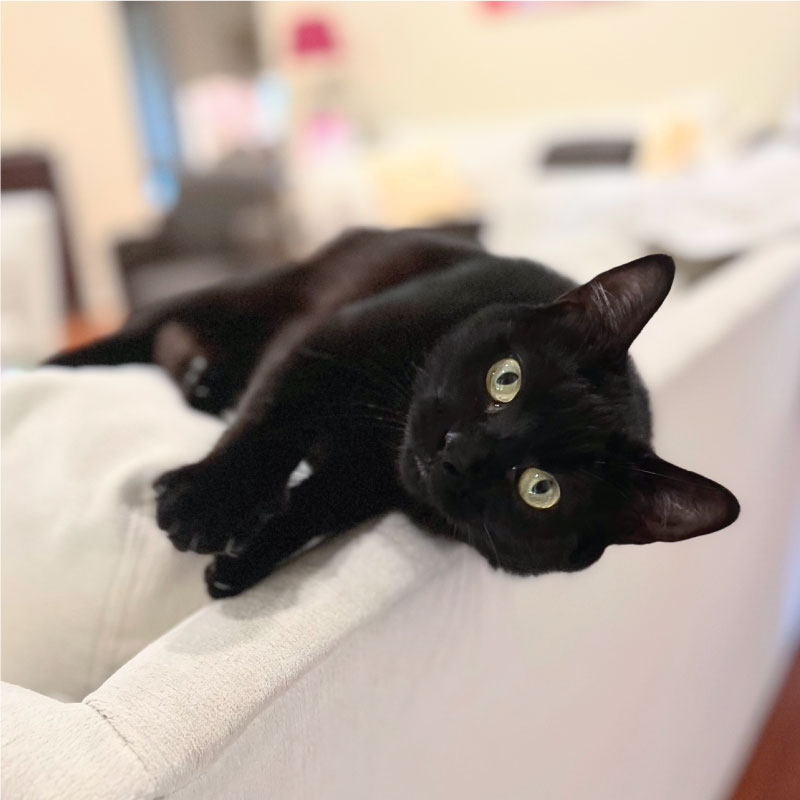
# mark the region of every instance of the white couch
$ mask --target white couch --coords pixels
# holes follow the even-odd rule
[[[664,308],[635,345],[640,366],[652,389],[660,454],[728,485],[742,500],[743,516],[730,530],[677,545],[611,548],[597,565],[582,573],[518,580],[493,571],[466,547],[434,540],[396,514],[308,553],[241,597],[207,605],[198,591],[203,558],[171,551],[154,525],[147,483],[161,468],[195,457],[216,436],[216,423],[184,409],[162,378],[143,368],[11,376],[4,409],[3,656],[3,684],[3,797],[12,800],[139,798],[404,798],[502,798],[506,800],[722,800],[755,734],[798,637],[800,570],[797,518],[800,459],[800,239],[794,236],[729,266]],[[62,441],[95,396],[102,399],[81,426],[90,442]],[[71,501],[59,500],[53,485],[68,484]]]

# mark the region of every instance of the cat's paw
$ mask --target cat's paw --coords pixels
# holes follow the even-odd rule
[[[234,405],[233,391],[218,365],[211,363],[205,355],[197,355],[190,359],[178,381],[187,404],[196,409],[207,413],[217,415]]]
[[[261,562],[254,563],[245,557],[236,557],[219,553],[207,567],[205,571],[205,581],[208,593],[214,600],[237,595],[259,582],[269,574],[270,570]]]
[[[156,480],[153,485],[156,495],[156,517],[158,526],[166,532],[171,542],[180,551],[190,550],[199,553],[212,553],[230,550],[236,541],[246,538],[267,513],[255,505],[252,500],[238,493],[235,486],[217,476],[206,464],[200,462],[165,473]]]
[[[201,464],[193,464],[163,474],[152,484],[156,494],[156,517],[158,526],[166,532],[171,542],[179,551],[192,550],[201,554],[221,551],[230,537],[217,526],[218,516],[214,507],[215,492]]]
[[[158,526],[166,532],[171,542],[180,551],[190,550],[201,554],[226,552],[231,553],[242,548],[247,541],[271,519],[275,511],[269,501],[259,494],[252,494],[250,485],[240,479],[231,481],[231,475],[204,462],[199,462],[163,474],[153,484],[156,495],[156,517]]]

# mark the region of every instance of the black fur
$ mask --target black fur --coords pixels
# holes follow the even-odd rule
[[[49,363],[74,365],[152,360],[166,367],[194,406],[216,412],[232,404],[244,390],[235,419],[211,453],[200,462],[166,473],[157,481],[158,521],[178,549],[217,554],[207,573],[208,590],[215,597],[236,594],[257,582],[314,537],[329,537],[389,509],[403,509],[428,529],[472,544],[493,566],[519,574],[580,570],[598,559],[608,544],[680,540],[726,527],[738,516],[738,502],[723,486],[660,460],[650,449],[651,425],[646,392],[628,356],[628,347],[669,291],[675,267],[667,256],[652,256],[607,272],[581,287],[535,262],[493,257],[473,244],[421,231],[359,231],[343,237],[315,257],[284,272],[178,299],[133,319],[120,333],[86,349],[56,357]],[[561,503],[539,511],[523,503],[515,487],[520,472],[530,466],[548,470],[561,486]],[[493,404],[484,384],[490,365],[512,355],[523,367],[520,394],[509,404]],[[288,491],[288,476],[304,458],[313,465],[312,476]]]

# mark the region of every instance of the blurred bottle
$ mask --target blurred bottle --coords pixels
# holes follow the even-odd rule
[[[291,32],[291,49],[294,84],[294,119],[298,133],[297,141],[301,158],[316,161],[349,154],[355,143],[354,125],[348,108],[343,45],[330,23],[322,16],[309,16],[298,19]]]

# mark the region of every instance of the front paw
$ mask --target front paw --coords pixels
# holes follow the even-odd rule
[[[199,462],[163,474],[153,484],[156,494],[156,516],[159,527],[166,532],[171,542],[180,551],[190,550],[199,553],[231,552],[245,543],[275,513],[267,499],[255,492],[250,484],[240,478],[233,480],[222,470],[213,468],[206,462]]]
[[[307,528],[305,524],[299,529],[291,514],[278,513],[266,520],[253,531],[250,539],[237,549],[227,548],[224,554],[218,554],[205,570],[205,581],[211,598],[218,598],[234,596],[255,585],[270,575],[308,542]]]
[[[165,473],[153,483],[156,494],[156,517],[158,526],[166,532],[171,542],[180,551],[190,550],[200,553],[222,552],[240,530],[246,517],[234,488],[220,482],[204,463],[200,462]]]
[[[205,571],[205,581],[208,593],[212,599],[218,599],[235,596],[256,584],[269,573],[263,566],[257,570],[253,569],[254,564],[245,557],[236,557],[219,553],[207,567]]]
[[[153,485],[156,495],[156,517],[158,526],[166,532],[171,542],[180,551],[191,550],[201,553],[215,552],[224,548],[227,537],[211,523],[215,516],[211,505],[214,492],[205,476],[201,464],[194,464],[165,473],[156,480]]]

